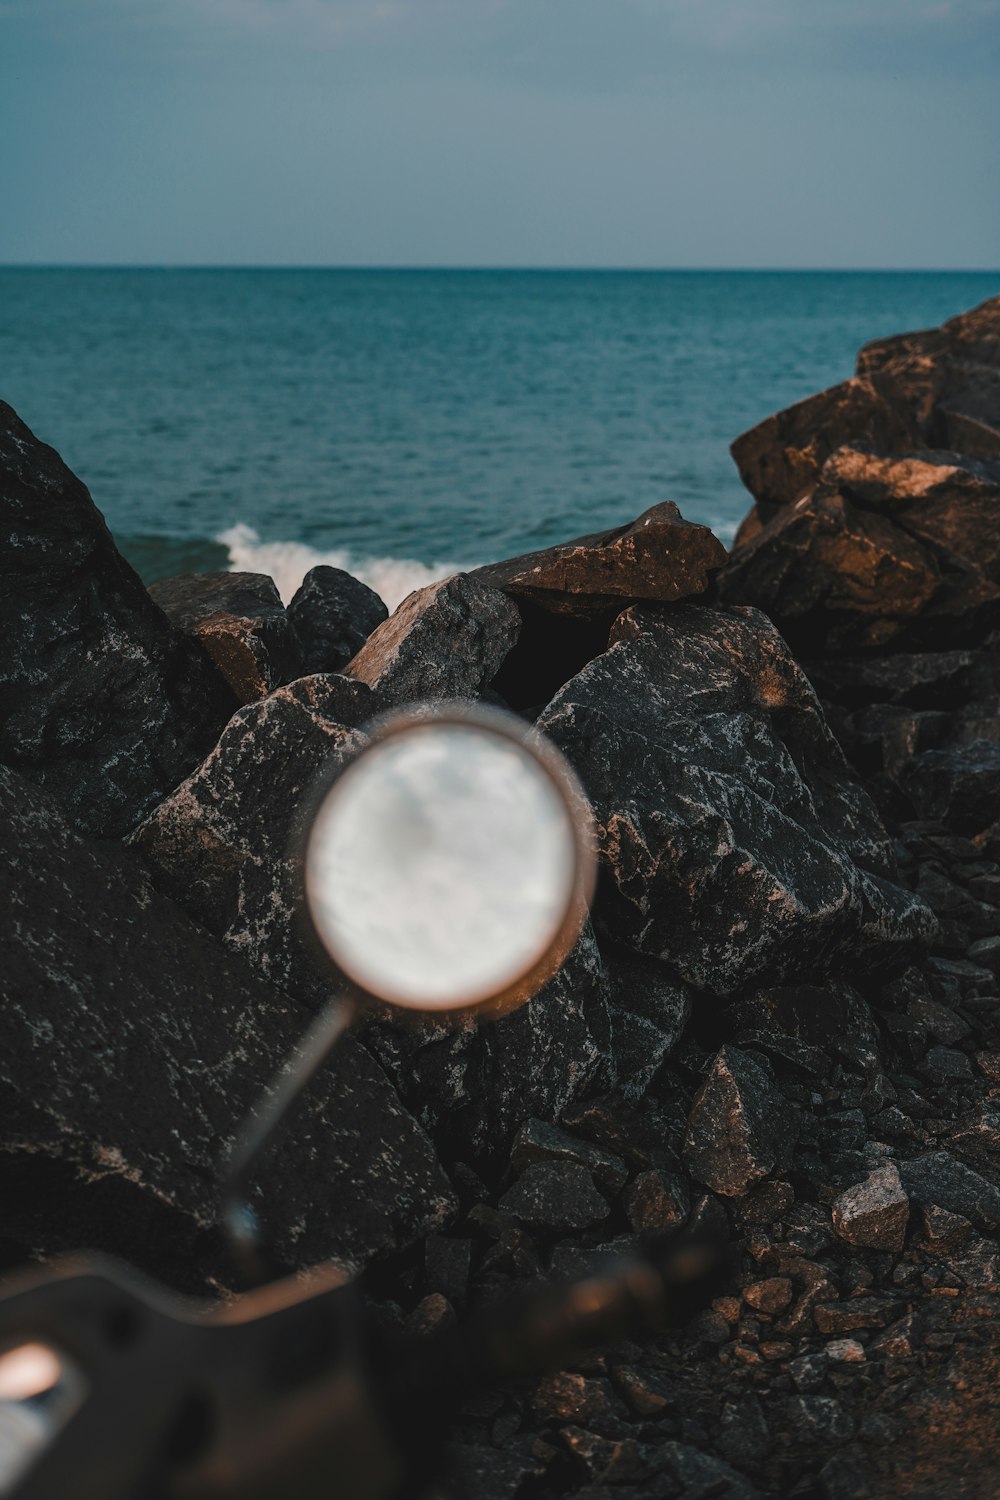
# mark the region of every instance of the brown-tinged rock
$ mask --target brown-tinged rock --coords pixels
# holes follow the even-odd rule
[[[845,1190],[836,1197],[831,1205],[833,1226],[839,1237],[854,1246],[898,1253],[903,1247],[909,1214],[909,1201],[895,1164],[889,1161],[874,1171],[863,1181]]]
[[[149,593],[175,627],[203,647],[241,704],[248,703],[305,674],[302,649],[273,579],[264,574],[229,572],[186,574],[151,584]]]
[[[459,574],[410,594],[387,620],[376,629],[356,655],[342,669],[347,676],[372,688],[380,711],[428,700],[479,698],[496,676],[519,634],[520,620],[516,606],[502,593],[470,575]]]
[[[733,1046],[725,1046],[716,1054],[706,1077],[693,1102],[684,1147],[684,1163],[693,1177],[724,1197],[740,1197],[785,1161],[794,1147],[797,1131],[796,1115],[777,1090],[759,1063]]]
[[[979,461],[948,452],[924,452],[893,458],[847,446],[830,454],[814,483],[790,504],[781,508],[750,542],[733,553],[718,582],[722,599],[763,608],[798,652],[818,656],[864,651],[931,651],[979,644],[1000,619],[1000,462]]]
[[[629,524],[480,568],[468,575],[514,598],[553,613],[591,617],[617,614],[626,604],[639,601],[670,602],[702,594],[727,557],[723,546],[707,527],[686,521],[675,504],[667,502],[653,506]]]
[[[981,458],[1000,458],[1000,296],[933,329],[875,341],[860,350],[855,377],[773,415],[735,440],[731,449],[742,478],[768,521],[777,507],[791,503],[813,483],[830,454],[846,443],[888,455],[924,449],[951,449]]]

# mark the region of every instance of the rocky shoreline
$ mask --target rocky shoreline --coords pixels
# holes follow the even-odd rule
[[[0,744],[4,897],[0,1135],[3,1266],[85,1246],[112,1251],[184,1291],[226,1291],[231,1276],[217,1226],[216,1172],[241,1116],[333,987],[300,930],[293,849],[304,796],[320,766],[355,752],[373,715],[424,697],[498,702],[537,722],[576,766],[598,818],[601,876],[592,922],[562,970],[530,1006],[491,1025],[405,1027],[373,1018],[325,1069],[255,1188],[282,1269],[334,1258],[363,1273],[386,1319],[429,1331],[521,1282],[586,1271],[648,1230],[704,1221],[741,1243],[733,1289],[670,1338],[607,1350],[530,1388],[498,1390],[460,1413],[453,1450],[455,1500],[936,1496],[995,1496],[1000,1243],[1000,298],[935,329],[866,346],[854,378],[767,420],[733,445],[754,505],[731,553],[665,503],[624,527],[446,580],[410,596],[391,617],[365,586],[332,568],[315,568],[286,612],[269,578],[202,574],[144,588],[118,552],[84,486],[1,404]]]

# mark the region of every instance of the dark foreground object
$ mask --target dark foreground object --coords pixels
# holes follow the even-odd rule
[[[26,1453],[40,1443],[26,1478],[17,1487],[18,1500],[56,1500],[71,1492],[82,1500],[145,1500],[198,1495],[207,1500],[379,1500],[418,1494],[440,1466],[443,1443],[458,1403],[486,1392],[495,1382],[533,1376],[601,1343],[688,1319],[722,1282],[727,1262],[722,1245],[683,1234],[589,1280],[520,1297],[430,1339],[382,1336],[355,1284],[324,1267],[303,1282],[275,1282],[219,1311],[197,1310],[108,1261],[66,1265],[11,1289],[0,1303],[0,1344],[11,1347],[42,1341],[62,1356],[61,1381],[36,1400],[36,1422],[19,1436]],[[18,1433],[5,1430],[4,1488],[18,1451]]]

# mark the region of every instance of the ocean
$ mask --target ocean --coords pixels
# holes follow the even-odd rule
[[[412,588],[449,572],[622,523],[664,498],[729,542],[749,503],[728,452],[729,441],[763,416],[851,374],[857,348],[868,339],[936,323],[1000,291],[1000,275],[987,273],[625,272],[0,268],[0,395],[84,479],[122,549],[147,582],[181,572],[233,566],[272,573],[287,600],[308,567],[325,560],[365,578],[393,606]]]

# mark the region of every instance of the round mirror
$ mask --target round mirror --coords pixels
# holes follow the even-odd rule
[[[594,876],[587,801],[562,757],[519,720],[492,710],[447,711],[390,720],[325,793],[310,829],[305,855],[306,902],[317,936],[342,972],[366,993],[395,1005],[428,1012],[486,1006],[507,1009],[532,995],[565,958],[580,932]]]

